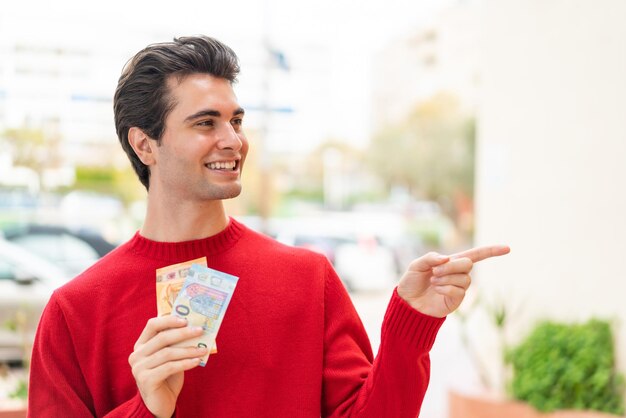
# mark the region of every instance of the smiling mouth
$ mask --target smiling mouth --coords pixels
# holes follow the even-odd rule
[[[236,161],[232,161],[212,162],[204,165],[208,168],[212,170],[225,171],[235,171],[238,169],[239,165],[239,160],[234,160]]]

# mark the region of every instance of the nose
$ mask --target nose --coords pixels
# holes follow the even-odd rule
[[[220,149],[228,149],[238,151],[242,148],[242,141],[238,134],[230,123],[225,123],[221,129],[220,128],[217,146]]]

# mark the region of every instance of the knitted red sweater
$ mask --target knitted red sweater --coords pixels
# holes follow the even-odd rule
[[[176,417],[373,417],[417,417],[429,380],[429,351],[443,320],[423,315],[411,308],[394,291],[384,321],[379,352],[374,362],[367,336],[344,287],[324,257],[305,250],[287,247],[252,231],[231,218],[228,228],[216,235],[205,239],[179,243],[152,242],[138,234],[53,294],[40,322],[32,356],[28,415],[36,418],[57,417],[151,417],[139,394],[127,360],[148,318],[156,316],[155,269],[206,255],[209,267],[235,275],[240,278],[217,338],[218,353],[211,356],[206,367],[198,367],[185,373],[185,383],[177,402]]]

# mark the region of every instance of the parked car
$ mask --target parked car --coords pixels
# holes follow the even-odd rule
[[[349,238],[319,235],[318,236],[312,235],[299,235],[294,237],[292,245],[307,248],[311,250],[322,254],[326,256],[332,264],[335,264],[337,248],[344,244],[348,244],[354,241]]]
[[[27,356],[43,309],[54,289],[66,283],[71,277],[68,273],[47,260],[40,257],[15,244],[0,238],[0,362],[19,362]]]
[[[344,243],[338,246],[335,251],[335,260],[334,267],[346,286],[348,290],[355,292],[388,290],[396,283],[398,278],[396,264],[393,251],[382,244],[376,236],[364,235],[353,241]]]
[[[339,276],[348,290],[352,292],[388,290],[398,278],[396,264],[393,251],[381,243],[377,237],[370,235],[364,235],[356,237],[349,234],[343,235],[324,233],[315,234],[311,232],[300,234],[293,234],[285,233],[277,234],[277,240],[288,245],[306,248],[325,255],[333,265]]]
[[[3,231],[4,238],[23,247],[55,264],[67,272],[70,276],[75,276],[90,266],[100,258],[115,248],[115,245],[109,242],[96,232],[84,229],[72,229],[61,226],[30,224],[14,226]]]

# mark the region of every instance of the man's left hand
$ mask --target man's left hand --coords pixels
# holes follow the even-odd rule
[[[443,317],[453,312],[460,305],[471,282],[470,273],[474,263],[489,258],[507,254],[511,251],[508,246],[486,246],[472,249],[448,256],[438,254],[434,252],[429,253],[413,261],[406,272],[400,280],[397,290],[400,297],[404,299],[410,306],[424,314],[436,317]]]

